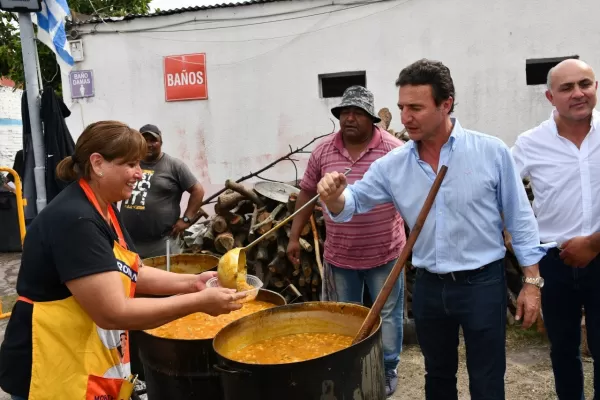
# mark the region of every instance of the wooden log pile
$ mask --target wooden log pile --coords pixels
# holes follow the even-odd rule
[[[296,194],[292,194],[288,202],[284,204],[263,196],[241,184],[227,180],[226,185],[227,190],[218,196],[214,209],[215,214],[197,224],[194,232],[184,239],[186,246],[185,253],[210,253],[219,257],[234,248],[243,247],[265,234],[275,225],[295,211]],[[294,265],[287,259],[287,251],[292,221],[271,234],[247,253],[247,263],[248,273],[256,276],[264,282],[266,288],[280,293],[291,285],[302,295],[301,301],[316,301],[320,300],[322,270],[321,257],[323,252],[325,229],[322,209],[316,205],[313,217],[303,228],[300,239],[301,253],[299,265]]]

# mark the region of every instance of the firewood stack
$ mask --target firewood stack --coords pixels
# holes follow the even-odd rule
[[[216,214],[197,224],[194,232],[184,239],[187,248],[183,251],[190,253],[210,253],[219,257],[234,248],[243,247],[269,231],[275,225],[294,212],[296,195],[292,194],[286,204],[262,196],[240,184],[228,180],[226,184],[227,190],[219,196],[214,208]],[[323,251],[325,229],[322,210],[317,204],[313,216],[313,220],[306,224],[301,232],[300,244],[301,252],[299,265],[294,265],[287,259],[287,251],[292,221],[271,234],[247,253],[247,263],[248,273],[258,277],[265,283],[265,288],[280,292],[291,284],[301,293],[303,301],[318,301],[320,297],[322,271],[321,258]]]

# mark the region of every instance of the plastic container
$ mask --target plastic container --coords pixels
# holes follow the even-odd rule
[[[239,303],[243,303],[251,301],[256,298],[259,291],[263,286],[263,282],[257,277],[252,275],[247,275],[246,280],[247,284],[248,284],[254,288],[246,291],[238,292],[241,293],[245,293],[247,296],[235,302]],[[207,281],[206,286],[210,288],[211,287],[222,287],[220,286],[217,276]]]

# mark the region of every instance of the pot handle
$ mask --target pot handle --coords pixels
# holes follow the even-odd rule
[[[249,375],[253,374],[251,372],[246,370],[230,369],[224,366],[222,366],[215,364],[214,363],[213,368],[216,370],[222,373],[231,374],[245,375]]]

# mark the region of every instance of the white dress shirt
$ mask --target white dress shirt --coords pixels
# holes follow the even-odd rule
[[[550,118],[534,128],[519,135],[512,149],[512,153],[522,178],[530,177],[534,198],[533,209],[537,218],[542,242],[556,241],[560,244],[576,236],[586,236],[600,231],[600,112],[594,110],[589,131],[579,149],[569,140],[559,135],[554,117],[554,109]]]

